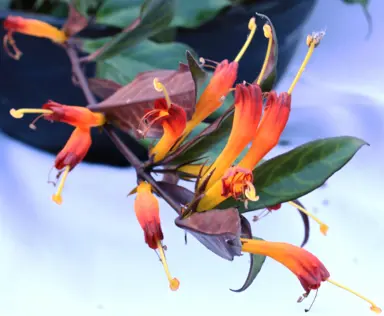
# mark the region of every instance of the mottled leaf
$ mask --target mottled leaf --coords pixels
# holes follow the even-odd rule
[[[227,260],[232,261],[235,256],[241,256],[241,244],[240,240],[241,230],[241,222],[239,214],[236,208],[230,208],[223,210],[212,210],[205,212],[194,213],[186,218],[180,216],[175,220],[175,224],[192,235],[208,249],[215,253],[217,255]]]
[[[270,26],[272,31],[271,51],[269,57],[267,61],[265,72],[261,81],[261,87],[263,92],[267,92],[271,91],[275,83],[277,75],[276,71],[278,59],[278,43],[276,33],[273,25],[270,19],[265,15],[258,13],[255,14],[265,20],[266,20],[266,24]],[[256,84],[259,78],[257,77],[254,82]]]
[[[231,288],[231,291],[236,292],[242,292],[246,290],[253,282],[257,276],[261,269],[266,259],[266,256],[255,254],[250,254],[250,268],[245,282],[241,288],[237,290],[232,290]],[[244,238],[259,240],[264,240],[262,239],[257,237],[247,236]]]
[[[174,0],[146,0],[141,7],[140,16],[136,19],[126,28],[120,33],[115,36],[102,47],[88,57],[88,61],[98,61],[113,57],[126,49],[134,46],[140,42],[156,34],[168,26],[173,17],[174,11]]]
[[[85,28],[88,24],[88,18],[78,11],[76,7],[71,3],[70,5],[69,3],[69,11],[67,20],[63,26],[63,30],[68,36],[72,36],[78,33]]]
[[[293,200],[305,195],[310,192],[323,185],[325,181],[344,166],[357,152],[361,147],[368,144],[364,141],[355,137],[345,136],[317,140],[302,145],[288,152],[273,158],[263,163],[254,169],[254,184],[260,199],[255,202],[250,201],[246,210],[243,203],[230,198],[220,204],[218,208],[225,208],[237,206],[241,213],[268,207],[281,203]]]
[[[105,99],[111,96],[121,88],[122,88],[122,85],[111,80],[98,78],[90,78],[88,81],[89,87],[92,92],[98,97],[104,100]]]
[[[120,89],[110,97],[98,104],[88,106],[92,110],[105,113],[108,119],[115,123],[122,130],[128,133],[132,132],[136,133],[137,137],[141,137],[137,132],[140,122],[147,109],[152,109],[155,100],[164,97],[163,93],[156,90],[153,85],[153,81],[156,77],[166,87],[170,97],[173,102],[183,107],[187,114],[187,118],[190,119],[194,111],[195,103],[195,86],[190,72],[188,66],[181,63],[178,70],[166,70],[162,69],[144,72],[139,74],[133,81]],[[160,137],[162,134],[162,129],[157,126],[153,126],[146,137]]]

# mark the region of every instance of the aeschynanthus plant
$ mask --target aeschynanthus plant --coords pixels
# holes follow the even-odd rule
[[[296,275],[304,290],[300,302],[313,290],[318,290],[323,282],[329,282],[354,294],[369,303],[372,311],[380,313],[381,309],[370,300],[331,279],[329,271],[317,257],[302,248],[282,242],[269,242],[253,236],[250,224],[242,214],[259,209],[276,210],[284,203],[289,203],[299,209],[305,222],[311,217],[320,224],[321,233],[326,234],[328,227],[304,208],[297,199],[321,186],[324,182],[347,163],[365,143],[363,140],[348,136],[337,137],[312,141],[266,161],[265,156],[276,146],[288,121],[295,87],[324,33],[314,33],[307,37],[308,52],[295,78],[287,91],[278,93],[271,89],[274,80],[278,51],[277,39],[271,21],[260,13],[256,15],[262,20],[266,20],[263,29],[268,45],[263,66],[254,82],[236,84],[238,65],[257,29],[256,17],[249,20],[250,33],[235,59],[216,62],[201,58],[199,63],[190,53],[186,53],[187,63],[180,63],[178,70],[155,70],[141,73],[124,87],[110,81],[95,79],[88,83],[80,64],[117,53],[126,39],[138,40],[140,32],[149,33],[140,17],[127,29],[90,55],[80,61],[73,36],[86,25],[87,20],[72,8],[68,22],[62,31],[40,21],[11,17],[7,18],[4,25],[8,32],[3,42],[14,47],[13,57],[21,58],[12,36],[14,32],[50,39],[65,49],[71,61],[74,74],[89,103],[87,108],[76,105],[65,105],[49,100],[39,109],[12,109],[10,115],[19,120],[26,114],[40,114],[43,119],[74,125],[74,130],[67,143],[57,156],[54,164],[58,171],[59,187],[51,199],[59,205],[63,202],[62,195],[67,176],[85,157],[92,142],[90,128],[101,127],[136,170],[138,186],[129,193],[136,196],[132,207],[143,230],[145,244],[159,253],[171,290],[178,290],[180,281],[171,275],[166,260],[163,242],[167,235],[162,230],[158,197],[164,199],[178,214],[175,224],[198,239],[205,247],[227,261],[248,252],[251,256],[250,270],[246,282],[237,292],[245,291],[253,281],[267,257],[278,261]],[[142,139],[155,138],[154,142],[148,146],[148,161],[140,162],[114,131],[114,127]],[[152,177],[154,172],[194,181],[195,187],[193,192],[173,182],[157,181]],[[227,99],[231,105],[212,124],[204,123],[205,119],[220,108]],[[171,1],[149,0],[151,10],[155,11]],[[202,84],[208,77],[205,68],[215,69],[200,95]],[[91,90],[104,100],[98,103]]]

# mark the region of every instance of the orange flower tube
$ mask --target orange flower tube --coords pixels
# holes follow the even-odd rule
[[[151,185],[145,182],[142,182],[138,185],[136,198],[134,203],[134,207],[137,219],[144,232],[145,241],[151,249],[158,250],[159,252],[160,258],[167,276],[171,290],[176,291],[179,287],[179,283],[178,279],[171,277],[165,256],[163,246],[161,242],[163,239],[163,233],[161,228],[159,210],[159,204],[157,198],[153,195]]]

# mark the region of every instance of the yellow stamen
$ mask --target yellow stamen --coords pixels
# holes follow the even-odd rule
[[[62,196],[61,196],[64,186],[66,179],[70,170],[70,166],[66,166],[59,184],[57,191],[53,196],[52,194],[52,199],[56,204],[61,205],[62,203]]]
[[[267,24],[266,23],[263,27],[264,35],[267,39],[268,37],[268,45],[264,61],[263,65],[258,78],[257,81],[257,85],[260,85],[262,81],[265,74],[270,56],[272,49],[273,39],[271,26]]]
[[[19,119],[23,117],[25,113],[26,114],[52,114],[53,112],[53,111],[46,109],[22,109],[14,110],[16,109],[11,109],[10,111],[10,115],[16,119]]]
[[[353,290],[346,287],[347,286],[341,285],[341,284],[329,279],[326,281],[334,285],[351,293],[367,302],[372,305],[371,306],[370,309],[374,312],[378,314],[380,314],[382,311],[376,304],[367,298]]]
[[[159,92],[163,92],[165,98],[167,103],[169,109],[171,106],[171,101],[168,93],[164,85],[160,82],[159,82],[158,78],[155,78],[153,81],[154,88]]]
[[[161,241],[157,241],[157,244],[161,261],[163,265],[164,269],[165,272],[168,279],[171,290],[174,291],[178,290],[180,283],[178,279],[176,278],[172,278],[171,274],[170,274],[168,266],[166,260],[163,247],[161,243]]]
[[[290,204],[301,211],[301,212],[305,214],[315,221],[320,225],[320,230],[323,235],[326,235],[328,231],[329,227],[319,219],[308,211],[299,205],[291,201],[287,203],[289,203]]]
[[[324,31],[319,33],[315,33],[307,36],[307,44],[309,47],[308,51],[300,68],[287,93],[291,94],[293,90],[301,76],[309,60],[312,55],[314,50],[319,44],[321,40],[324,36],[325,35]]]
[[[249,46],[256,31],[257,27],[255,17],[252,17],[249,22],[248,27],[250,31],[250,33],[247,38],[247,39],[242,48],[234,60],[235,62],[239,62],[242,57]]]
[[[247,181],[247,187],[245,191],[245,195],[247,199],[254,202],[259,200],[259,196],[257,196],[255,187],[254,186],[251,182]]]

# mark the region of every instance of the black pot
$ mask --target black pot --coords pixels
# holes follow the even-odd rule
[[[41,120],[36,131],[29,130],[28,116],[21,120],[13,119],[9,114],[10,108],[39,107],[50,99],[64,104],[81,105],[87,105],[81,90],[73,85],[69,60],[64,50],[48,40],[15,34],[17,44],[24,54],[19,61],[15,61],[5,54],[4,50],[0,48],[0,129],[8,135],[25,143],[49,152],[56,153],[60,151],[70,135],[72,128],[64,124],[54,124]],[[313,9],[316,0],[268,0],[260,1],[256,4],[232,8],[223,13],[215,19],[194,30],[180,29],[177,34],[177,41],[188,44],[201,56],[219,61],[226,59],[233,59],[242,45],[248,32],[247,25],[250,18],[255,12],[263,13],[270,17],[275,27],[279,42],[279,50],[278,73],[279,77],[283,74],[291,59],[299,41],[304,39],[301,29],[303,23]],[[106,136],[94,129],[93,144],[87,156],[85,161],[122,166],[128,164]],[[239,72],[239,80],[253,81],[263,62],[266,45],[266,40],[259,29],[252,44],[241,61]],[[13,11],[1,11],[0,16],[0,24],[9,15],[20,15],[30,18],[40,19],[58,27],[63,26],[64,20],[40,15],[23,14]],[[96,38],[115,34],[118,29],[93,25],[82,32],[80,36]],[[125,134],[121,136],[142,160],[146,158],[146,151],[135,141]],[[91,77],[94,73],[94,66],[89,66],[86,74]],[[4,37],[4,29],[0,27],[0,37]]]

